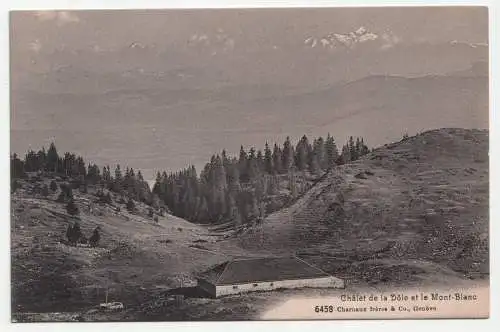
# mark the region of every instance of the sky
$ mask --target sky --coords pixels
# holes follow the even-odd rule
[[[30,147],[37,149],[55,140],[60,149],[75,151],[98,163],[125,164],[144,169],[149,177],[158,169],[175,170],[193,163],[198,166],[223,148],[236,152],[240,144],[263,146],[266,140],[281,140],[285,135],[298,136],[304,131],[314,135],[341,128],[335,125],[325,128],[310,122],[305,115],[314,106],[328,101],[305,102],[307,95],[374,75],[395,75],[414,77],[436,74],[443,75],[466,69],[478,61],[488,61],[488,28],[487,9],[483,7],[421,7],[387,8],[182,10],[60,11],[12,12],[10,18],[11,94],[11,149],[21,154]],[[374,132],[366,133],[366,124],[349,129],[356,134],[371,136],[374,145],[393,139],[400,128],[385,136]],[[294,99],[294,111],[303,117],[279,106],[282,100]],[[283,122],[282,128],[267,125],[277,118]]]

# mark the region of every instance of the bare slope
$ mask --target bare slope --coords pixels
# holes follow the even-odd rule
[[[426,273],[435,277],[451,274],[458,276],[484,276],[488,274],[488,131],[457,129],[441,129],[427,132],[378,149],[357,162],[336,168],[293,205],[267,217],[262,226],[250,230],[233,241],[243,248],[265,252],[294,252],[315,261],[328,271],[339,273],[348,278],[377,281],[409,279],[408,275]],[[399,269],[400,264],[405,264],[404,268]]]
[[[225,259],[226,255],[208,250],[202,245],[214,242],[218,237],[210,235],[207,229],[170,215],[160,216],[158,224],[148,217],[145,206],[137,204],[139,211],[133,214],[128,213],[123,203],[119,212],[109,205],[96,205],[92,211],[86,208],[89,200],[96,199],[92,195],[73,191],[80,210],[79,222],[85,236],[89,237],[96,226],[101,227],[101,242],[98,248],[75,247],[64,244],[66,229],[69,224],[77,220],[67,215],[64,204],[55,202],[57,192],[44,199],[31,192],[33,184],[28,181],[20,181],[22,187],[12,195],[11,247],[12,267],[12,312],[42,312],[76,310],[94,307],[105,299],[105,289],[109,287],[109,301],[122,301],[128,307],[134,307],[162,290],[188,285],[193,279],[193,274]],[[47,178],[40,181],[48,182]]]

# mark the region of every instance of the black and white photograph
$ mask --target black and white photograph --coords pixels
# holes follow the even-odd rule
[[[137,9],[54,10],[14,10],[9,12],[10,120],[10,318],[12,323],[55,322],[106,322],[486,318],[490,315],[490,247],[489,116],[490,65],[488,6],[440,6],[386,7]]]

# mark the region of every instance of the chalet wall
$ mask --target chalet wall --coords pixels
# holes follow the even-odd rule
[[[197,279],[198,287],[199,287],[205,291],[213,297],[216,297],[216,289],[215,285],[203,279]]]
[[[262,282],[249,283],[233,285],[217,285],[215,291],[216,297],[233,294],[236,294],[254,291],[267,291],[282,288],[301,288],[305,287],[318,288],[344,288],[344,281],[334,277],[323,277],[319,278],[307,279],[287,280]]]

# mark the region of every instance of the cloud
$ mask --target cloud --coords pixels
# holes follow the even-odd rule
[[[78,16],[73,12],[67,11],[39,11],[35,13],[35,17],[36,17],[41,21],[55,21],[58,26],[62,26],[66,24],[73,23],[78,23],[80,20]]]

